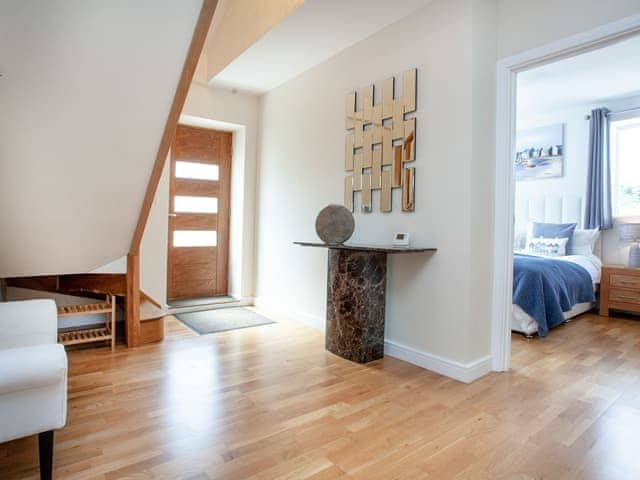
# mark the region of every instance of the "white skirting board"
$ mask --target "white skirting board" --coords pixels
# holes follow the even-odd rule
[[[434,355],[390,340],[385,340],[385,354],[437,373],[465,383],[470,383],[492,371],[491,363],[491,356],[487,356],[466,364]]]
[[[491,364],[491,355],[466,364],[434,355],[390,340],[385,340],[385,355],[396,358],[464,383],[470,383],[492,371]],[[266,314],[271,313],[275,316],[303,324],[323,332],[325,328],[325,320],[320,317],[304,313],[290,311],[278,304],[255,297],[255,307]]]

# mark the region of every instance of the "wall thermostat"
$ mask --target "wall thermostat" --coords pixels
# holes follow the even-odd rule
[[[398,247],[408,247],[409,245],[409,241],[410,237],[409,233],[405,233],[399,232],[394,234],[392,245]]]

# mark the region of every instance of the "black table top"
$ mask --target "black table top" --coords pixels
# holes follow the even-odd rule
[[[331,249],[350,250],[397,254],[398,253],[418,253],[433,252],[437,251],[437,248],[431,247],[402,247],[378,245],[367,245],[345,244],[336,244],[336,245],[317,242],[300,242],[298,241],[293,243],[301,246],[327,248]]]

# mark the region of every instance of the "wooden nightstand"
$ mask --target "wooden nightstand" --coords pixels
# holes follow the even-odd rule
[[[600,289],[600,315],[608,317],[610,309],[619,310],[636,313],[640,313],[640,268],[631,268],[623,266],[603,266],[602,269]]]

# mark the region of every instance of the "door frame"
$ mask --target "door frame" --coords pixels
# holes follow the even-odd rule
[[[513,247],[515,204],[515,185],[512,162],[515,154],[516,112],[516,82],[517,74],[526,70],[603,47],[626,39],[640,33],[640,15],[633,15],[525,52],[502,59],[497,63],[496,80],[496,150],[494,169],[494,232],[491,334],[492,367],[493,371],[506,371],[510,368],[511,346],[511,322],[513,275]]]

